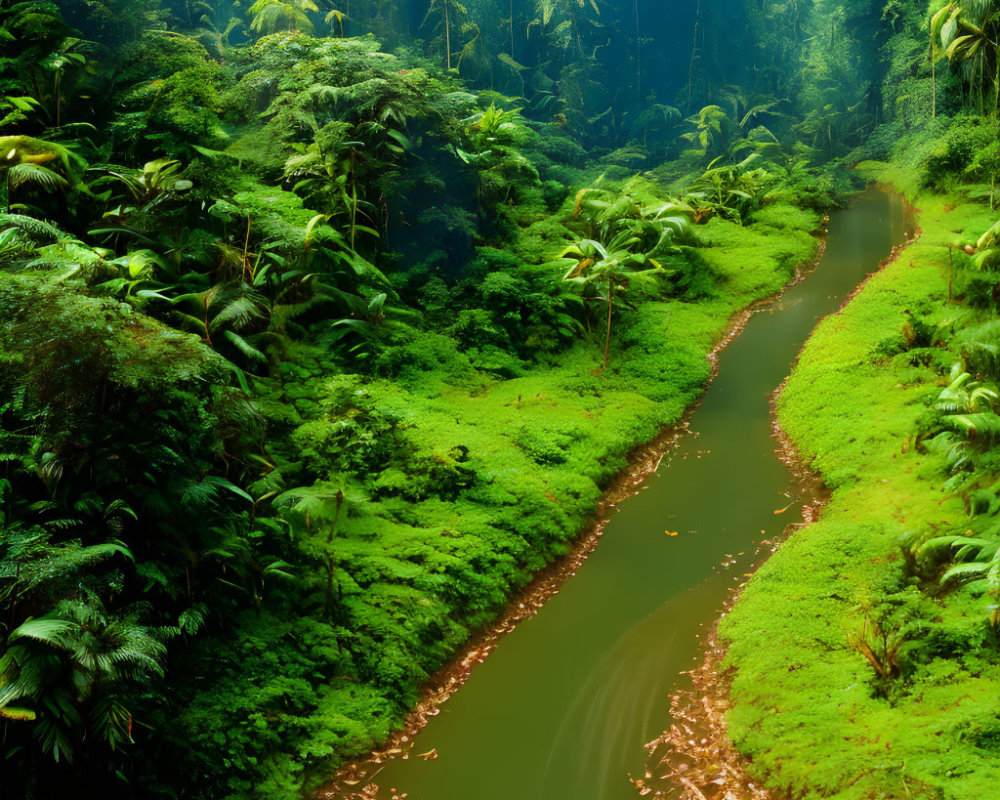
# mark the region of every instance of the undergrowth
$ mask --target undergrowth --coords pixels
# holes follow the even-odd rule
[[[981,381],[990,377],[971,363],[968,332],[995,318],[995,307],[976,302],[977,284],[988,279],[959,248],[972,247],[997,216],[970,196],[969,188],[921,190],[930,172],[912,151],[892,164],[862,164],[868,176],[895,184],[919,206],[922,235],[864,287],[842,312],[825,320],[810,338],[778,402],[778,418],[786,433],[833,491],[819,522],[795,533],[753,577],[720,627],[732,671],[730,735],[769,786],[794,798],[965,798],[994,796],[998,779],[996,710],[1000,692],[994,677],[1000,661],[986,580],[961,580],[961,566],[942,577],[953,551],[939,544],[932,562],[927,545],[982,530],[990,510],[975,508],[976,472],[958,473],[964,484],[956,487],[955,456],[947,454],[939,434],[959,412],[942,401],[962,365]],[[987,455],[990,443],[972,432],[969,446]]]

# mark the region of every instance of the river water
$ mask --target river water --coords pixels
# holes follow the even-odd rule
[[[824,257],[807,278],[755,313],[742,334],[720,356],[719,373],[683,436],[638,494],[618,505],[595,552],[539,613],[511,632],[416,738],[411,753],[437,752],[434,761],[412,757],[389,762],[376,778],[384,798],[405,791],[408,800],[633,800],[637,795],[627,775],[642,776],[647,755],[642,746],[670,725],[669,695],[684,684],[679,674],[699,661],[699,631],[713,622],[735,583],[757,562],[759,542],[779,538],[785,526],[800,519],[801,506],[811,500],[776,457],[767,397],[787,375],[794,358],[819,318],[837,310],[843,299],[907,235],[902,203],[874,189],[860,195],[851,208],[832,214]]]

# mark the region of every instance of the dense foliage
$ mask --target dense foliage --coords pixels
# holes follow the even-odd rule
[[[878,125],[853,155],[866,175],[897,185],[918,208],[922,234],[836,318],[817,328],[779,402],[780,422],[834,491],[821,522],[795,535],[754,578],[722,626],[735,672],[730,730],[770,784],[795,797],[974,797],[995,793],[1000,549],[997,494],[998,438],[998,232],[996,192],[998,169],[996,11],[990,3],[890,2],[881,7],[879,50],[885,69]],[[846,31],[861,41],[875,18],[851,22]],[[770,649],[759,648],[760,631],[767,631]]]
[[[87,786],[100,797],[295,798],[345,759],[383,740],[417,698],[422,682],[538,571],[566,550],[632,449],[682,413],[709,377],[704,357],[734,311],[779,288],[814,250],[820,212],[852,186],[840,166],[912,136],[931,185],[970,180],[992,197],[996,172],[996,58],[966,38],[996,23],[954,6],[918,8],[916,3],[718,3],[679,12],[675,47],[651,47],[641,28],[659,9],[610,3],[516,2],[255,1],[39,0],[0,8],[0,536],[0,729],[5,740],[4,797],[51,797]],[[952,391],[977,398],[961,413],[941,408],[922,436],[956,448],[963,491],[992,462],[968,415],[992,411],[991,372],[967,358]],[[994,311],[988,258],[963,287],[975,308]],[[985,568],[998,550],[983,537],[955,554]],[[737,53],[726,53],[726,30],[736,12],[749,32]],[[930,96],[930,123],[915,109]]]

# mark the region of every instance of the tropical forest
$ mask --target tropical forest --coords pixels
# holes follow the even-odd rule
[[[0,800],[1000,800],[1000,1],[981,0],[0,0]]]

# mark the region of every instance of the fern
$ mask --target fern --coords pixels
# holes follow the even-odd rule
[[[252,361],[263,364],[267,362],[266,356],[258,349],[251,344],[244,338],[232,330],[225,330],[223,336],[241,352],[245,356]]]
[[[49,551],[47,555],[35,558],[29,563],[22,565],[15,587],[20,594],[34,590],[46,584],[58,581],[65,582],[73,579],[83,571],[116,555],[122,555],[132,561],[132,553],[123,545],[109,543],[83,547],[78,543],[74,542]],[[58,521],[49,524],[59,528]]]
[[[22,231],[37,240],[67,241],[74,237],[66,233],[53,224],[26,215],[6,213],[0,213],[0,227],[13,228]]]
[[[9,168],[7,179],[11,188],[16,189],[27,184],[36,186],[47,192],[54,192],[66,189],[69,185],[67,180],[57,173],[50,169],[33,163],[21,163]]]
[[[67,235],[62,239],[52,244],[39,247],[35,254],[35,258],[26,264],[26,268],[50,267],[83,268],[92,269],[102,264],[104,260],[102,254]]]
[[[223,492],[229,492],[252,503],[253,499],[247,493],[225,478],[209,475],[198,481],[189,481],[184,485],[181,495],[181,502],[186,505],[202,505],[215,502],[219,497],[223,496]]]
[[[982,444],[995,444],[1000,441],[1000,417],[993,411],[966,414],[953,414],[946,417],[944,423],[948,427]]]
[[[256,320],[260,320],[266,318],[266,310],[263,297],[255,293],[247,293],[229,300],[222,300],[226,304],[215,315],[210,324],[210,330],[214,331],[229,326],[239,330],[248,326]]]
[[[8,638],[8,643],[24,638],[31,639],[38,642],[55,647],[64,647],[68,640],[68,635],[74,628],[74,623],[59,619],[41,619],[29,620],[25,622],[10,634]]]

